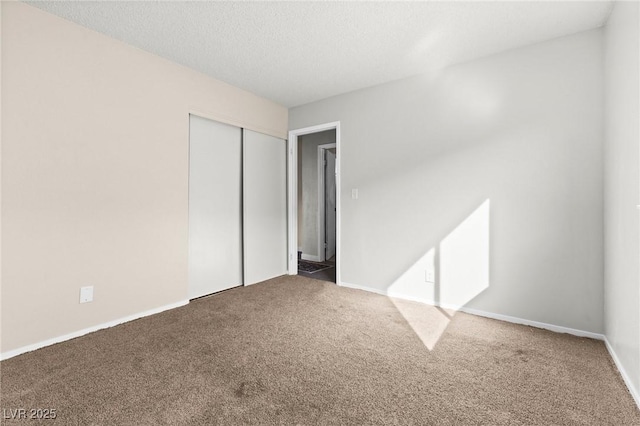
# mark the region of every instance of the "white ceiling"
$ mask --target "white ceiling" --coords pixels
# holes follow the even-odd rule
[[[601,26],[606,20],[613,4],[609,1],[581,2],[400,2],[113,2],[54,1],[28,3],[92,29],[255,93],[289,107],[296,106],[335,95],[430,71],[440,67]]]

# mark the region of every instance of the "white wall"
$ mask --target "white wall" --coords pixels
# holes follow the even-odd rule
[[[640,213],[635,206],[640,203],[640,125],[639,88],[640,70],[639,62],[640,46],[638,2],[616,2],[604,31],[605,49],[605,257],[605,330],[607,339],[635,391],[636,398],[640,398],[640,231],[638,219]]]
[[[302,185],[302,190],[298,197],[299,209],[299,214],[301,214],[298,219],[301,224],[299,227],[299,244],[302,249],[303,255],[314,257],[318,256],[318,145],[336,143],[336,138],[335,129],[321,132],[300,136],[298,139],[299,143],[298,147],[301,154],[300,158],[301,164],[299,168],[299,181]]]
[[[121,318],[187,299],[188,214],[188,164],[189,112],[198,112],[216,120],[286,139],[288,114],[286,108],[19,2],[2,2],[2,253],[2,353]],[[95,302],[79,305],[79,287],[87,285],[95,286]]]
[[[350,93],[289,110],[290,130],[335,121],[341,121],[342,159],[342,278],[344,282],[419,299],[462,304],[474,309],[598,333],[603,332],[603,195],[602,166],[603,102],[602,31],[594,30],[507,52],[432,73]],[[425,269],[434,269],[436,284],[425,283]],[[351,199],[351,188],[359,188],[359,199]]]

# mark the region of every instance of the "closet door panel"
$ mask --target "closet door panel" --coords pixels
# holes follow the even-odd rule
[[[287,237],[286,164],[286,142],[281,139],[244,129],[243,134],[243,204],[244,214],[243,218],[244,242],[244,285],[252,284],[286,274],[287,270]]]
[[[242,213],[241,209],[242,177],[242,134],[239,128],[192,115],[190,119],[189,193],[189,298],[191,299],[237,286],[242,285]]]

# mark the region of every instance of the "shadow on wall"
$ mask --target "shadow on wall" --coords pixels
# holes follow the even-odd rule
[[[431,248],[389,286],[387,291],[393,303],[428,349],[432,350],[444,332],[455,312],[489,287],[490,243],[490,202],[488,198],[470,214],[435,246]],[[434,305],[428,306],[405,300],[393,298],[394,296]]]

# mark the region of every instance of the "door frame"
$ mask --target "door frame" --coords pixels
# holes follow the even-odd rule
[[[342,163],[341,148],[340,121],[327,123],[293,130],[289,131],[288,139],[287,143],[288,147],[288,169],[287,178],[288,200],[288,271],[289,275],[297,275],[298,271],[297,264],[298,239],[297,224],[298,220],[297,215],[298,210],[297,189],[298,178],[297,174],[298,164],[297,148],[299,136],[335,129],[336,133],[336,139],[335,143],[336,147],[336,284],[341,285],[340,263],[341,249],[341,164]]]
[[[318,235],[317,239],[318,243],[318,259],[321,263],[326,260],[326,253],[325,242],[326,237],[325,232],[326,225],[325,216],[325,164],[324,166],[325,152],[327,149],[336,148],[336,165],[337,163],[337,143],[332,143],[317,146],[318,184],[318,205],[317,217],[318,221],[317,225]],[[337,184],[336,186],[336,212],[337,210]],[[337,232],[337,225],[336,227],[336,234]]]

